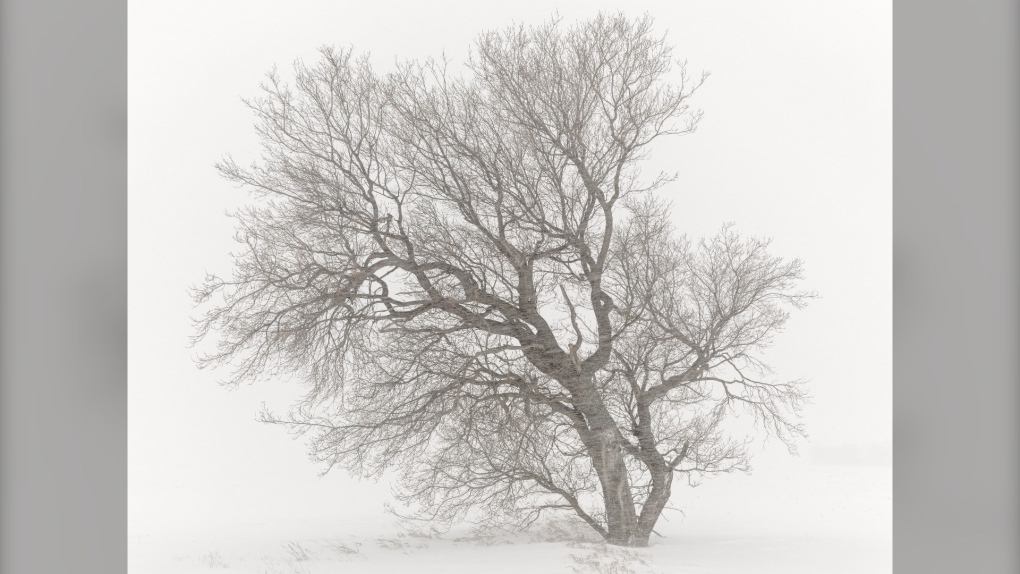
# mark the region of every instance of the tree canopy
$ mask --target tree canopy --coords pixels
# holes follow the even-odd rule
[[[307,434],[315,459],[367,476],[394,469],[401,477],[400,496],[425,518],[448,522],[466,517],[524,526],[554,509],[574,513],[613,544],[644,545],[668,501],[673,480],[748,468],[747,437],[726,432],[729,413],[749,413],[765,431],[791,444],[803,431],[795,414],[805,396],[801,383],[773,381],[760,356],[787,318],[811,296],[797,290],[802,264],[771,256],[766,239],[741,239],[729,225],[713,238],[692,241],[672,228],[669,205],[656,191],[674,179],[666,174],[646,178],[640,168],[656,139],[694,132],[700,116],[688,103],[705,78],[692,79],[648,18],[603,15],[568,27],[557,19],[536,27],[516,26],[480,35],[462,69],[440,61],[404,62],[384,75],[351,49],[324,48],[315,65],[296,64],[291,84],[271,72],[260,96],[247,102],[255,115],[264,154],[248,168],[226,159],[217,166],[223,176],[250,191],[254,199],[236,214],[239,251],[230,276],[211,275],[194,292],[203,314],[197,320],[196,344],[211,337],[216,345],[198,360],[201,366],[230,366],[229,385],[289,374],[306,384],[305,397],[286,417],[265,413],[265,419]]]

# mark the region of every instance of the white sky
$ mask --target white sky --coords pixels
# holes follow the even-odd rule
[[[313,59],[319,45],[354,45],[384,68],[398,57],[446,56],[459,61],[477,32],[515,22],[540,22],[557,11],[568,20],[622,5],[600,2],[478,2],[245,1],[129,2],[129,434],[130,514],[132,533],[184,525],[195,534],[234,523],[293,522],[295,528],[311,528],[312,507],[346,504],[353,494],[374,509],[385,498],[382,487],[357,483],[339,474],[319,480],[302,443],[291,441],[283,430],[254,422],[261,401],[284,406],[297,390],[282,383],[227,391],[215,384],[217,374],[196,370],[187,344],[193,311],[186,287],[201,281],[205,270],[229,272],[233,228],[224,211],[244,201],[245,195],[217,176],[212,165],[226,153],[247,164],[258,152],[252,117],[239,98],[254,95],[265,73],[275,65],[286,74],[295,58]],[[712,76],[693,101],[706,115],[696,134],[658,146],[654,160],[661,169],[680,170],[681,178],[664,192],[674,201],[677,227],[695,236],[711,233],[732,220],[741,233],[772,236],[776,254],[804,259],[808,287],[823,296],[793,317],[767,358],[779,378],[808,378],[814,399],[804,416],[814,448],[869,444],[891,449],[892,418],[892,2],[775,1],[705,2],[627,2],[626,14],[651,13],[694,73],[710,69]]]

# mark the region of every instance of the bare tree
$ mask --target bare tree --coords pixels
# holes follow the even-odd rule
[[[728,226],[715,238],[693,245],[669,226],[668,207],[652,193],[672,177],[642,178],[638,167],[656,138],[693,132],[700,116],[687,103],[704,78],[691,80],[663,37],[652,35],[652,20],[603,15],[567,28],[558,21],[482,34],[463,70],[455,74],[447,62],[404,63],[385,76],[348,50],[324,49],[316,66],[296,65],[293,86],[271,73],[260,98],[249,101],[265,151],[260,162],[244,169],[228,159],[217,166],[224,176],[254,193],[254,203],[237,213],[239,252],[232,277],[210,276],[194,293],[204,312],[197,322],[196,344],[213,332],[218,346],[199,360],[201,366],[232,365],[228,385],[291,374],[307,384],[307,394],[288,416],[263,415],[308,436],[315,459],[367,476],[396,468],[401,476],[400,496],[426,519],[450,521],[466,517],[524,527],[549,509],[572,511],[612,544],[645,546],[678,476],[690,479],[747,467],[746,439],[727,431],[728,414],[741,408],[789,446],[800,432],[795,413],[804,396],[799,384],[767,382],[768,368],[756,357],[807,295],[794,291],[801,265],[769,256],[765,240],[740,240]]]

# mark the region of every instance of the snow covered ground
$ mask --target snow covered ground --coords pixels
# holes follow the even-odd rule
[[[547,530],[489,539],[466,539],[467,529],[456,529],[439,537],[423,537],[402,527],[381,510],[386,490],[375,484],[350,483],[347,503],[339,508],[320,507],[307,511],[308,520],[268,515],[261,520],[242,523],[223,516],[216,524],[189,525],[178,516],[136,515],[130,526],[129,567],[130,574],[189,574],[222,571],[257,574],[422,573],[573,573],[785,573],[879,573],[892,571],[892,468],[887,466],[842,466],[813,464],[804,460],[780,461],[776,459],[759,464],[754,474],[716,477],[695,488],[676,486],[673,503],[684,512],[670,512],[660,522],[649,549],[628,550],[583,541],[576,533]]]

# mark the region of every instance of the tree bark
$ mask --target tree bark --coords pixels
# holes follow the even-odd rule
[[[592,460],[601,484],[605,507],[608,534],[607,541],[612,544],[626,546],[634,546],[634,538],[637,525],[637,515],[623,453],[613,432],[601,429],[594,434],[594,443],[591,448]]]
[[[659,472],[652,471],[652,488],[643,506],[636,525],[634,546],[644,547],[648,545],[648,541],[656,523],[671,495],[672,471],[668,469],[663,469]]]
[[[606,515],[606,540],[611,544],[625,546],[635,546],[638,521],[633,495],[625,462],[625,457],[614,421],[604,406],[600,405],[595,410],[599,412],[587,414],[588,432],[582,437],[601,485]]]
[[[596,411],[586,416],[589,432],[585,442],[601,484],[606,513],[606,540],[611,544],[632,547],[646,547],[656,523],[670,498],[673,475],[673,469],[654,448],[647,403],[639,402],[642,424],[638,457],[651,473],[652,487],[638,514],[629,481],[624,450],[616,425],[607,409],[600,401],[589,411]],[[687,450],[686,446],[679,458],[683,458]]]

